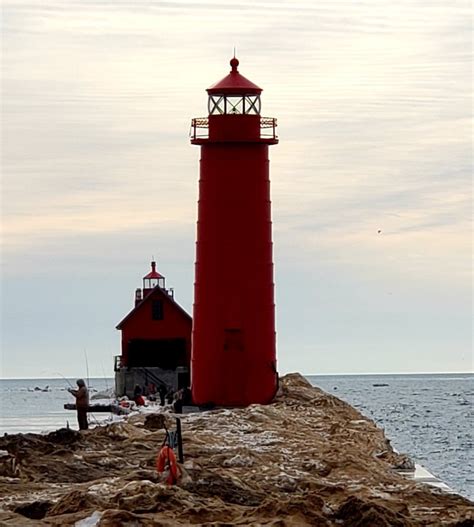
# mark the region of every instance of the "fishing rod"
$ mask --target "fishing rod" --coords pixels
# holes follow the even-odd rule
[[[68,379],[63,375],[59,372],[52,372],[53,374],[57,374],[61,376],[69,385],[73,390],[74,388],[74,387]]]
[[[100,421],[97,419],[93,413],[89,412],[88,415],[94,419],[96,426],[99,426],[100,428],[101,424]]]
[[[107,392],[108,392],[108,385],[107,378],[105,374],[104,365],[103,367],[103,363],[101,360],[101,367],[104,378],[105,383]]]
[[[84,349],[84,353],[86,365],[87,381],[87,388],[90,389],[90,384],[89,371],[87,355],[85,347]]]

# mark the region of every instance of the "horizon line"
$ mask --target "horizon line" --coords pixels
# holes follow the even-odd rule
[[[288,372],[280,376],[291,374],[298,373],[305,377],[312,377],[316,376],[320,377],[329,376],[362,376],[407,375],[474,375],[474,370],[472,371],[453,371],[431,372],[390,372],[356,373],[312,373]],[[80,378],[76,376],[70,377],[0,377],[0,381],[13,380],[57,380],[66,379],[70,380]],[[109,376],[89,376],[89,379],[114,379],[115,376],[107,377]]]

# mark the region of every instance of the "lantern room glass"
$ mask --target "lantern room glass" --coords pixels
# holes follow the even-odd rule
[[[210,95],[208,101],[208,107],[209,115],[238,114],[248,114],[259,115],[261,107],[260,95],[224,95]]]
[[[156,287],[157,285],[164,290],[165,286],[165,280],[162,276],[161,278],[145,278],[143,281],[143,288],[146,289],[152,289]]]

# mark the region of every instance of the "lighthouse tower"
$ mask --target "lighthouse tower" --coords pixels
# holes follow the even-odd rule
[[[208,118],[193,118],[191,126],[191,143],[201,147],[193,322],[191,368],[191,384],[193,400],[196,404],[214,403],[218,405],[243,406],[253,403],[268,403],[273,399],[277,386],[275,319],[269,167],[268,146],[277,144],[276,119],[261,117],[260,88],[238,72],[239,61],[234,57],[230,62],[231,70],[228,75],[208,89]]]

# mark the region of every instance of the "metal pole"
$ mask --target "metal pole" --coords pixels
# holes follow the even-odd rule
[[[178,457],[180,464],[184,463],[183,444],[182,444],[181,423],[180,418],[176,418],[176,425],[178,444]]]

